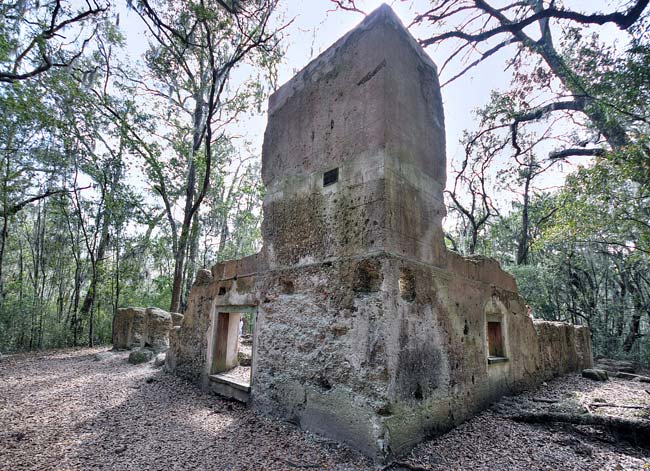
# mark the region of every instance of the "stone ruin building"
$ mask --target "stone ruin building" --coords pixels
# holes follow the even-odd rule
[[[256,255],[219,264],[198,273],[181,326],[171,331],[166,369],[215,392],[247,402],[255,410],[296,423],[302,428],[348,444],[378,461],[403,452],[426,437],[446,431],[481,410],[501,396],[535,386],[548,378],[592,365],[590,334],[588,328],[531,319],[513,278],[493,260],[479,257],[464,258],[445,249],[442,226],[446,165],[443,108],[435,65],[388,7],[383,5],[271,96],[263,150],[263,180],[267,190],[263,205],[263,249]],[[250,379],[241,380],[227,372],[238,365],[240,319],[254,322]]]
[[[156,354],[166,353],[169,347],[169,335],[172,330],[179,328],[184,316],[178,313],[171,313],[155,307],[142,308],[136,307],[118,308],[113,324],[113,344],[114,350],[134,350],[128,361],[138,362],[148,361]],[[98,357],[103,358],[103,354]]]

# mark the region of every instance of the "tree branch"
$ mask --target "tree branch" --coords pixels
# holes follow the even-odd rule
[[[75,190],[57,189],[48,189],[43,193],[28,198],[24,200],[12,205],[8,208],[4,210],[0,211],[0,217],[8,217],[12,216],[16,214],[26,206],[31,203],[47,198],[54,195],[59,194],[75,191],[80,191],[91,187],[89,186],[81,188],[76,188]]]
[[[474,67],[478,65],[486,59],[494,54],[503,48],[520,40],[517,38],[511,38],[501,42],[480,55],[480,57],[468,65],[457,74],[446,81],[441,85],[441,88],[454,81],[462,76],[469,70]]]
[[[540,20],[553,18],[572,21],[583,24],[603,25],[609,23],[613,23],[623,30],[627,29],[638,20],[648,4],[650,0],[638,0],[626,13],[616,12],[605,14],[588,14],[552,7],[540,10],[529,16],[517,21],[509,21],[491,29],[472,34],[457,30],[445,32],[420,42],[425,47],[446,39],[455,38],[473,42],[481,42],[503,33],[519,33],[528,26]],[[499,12],[483,0],[474,0],[475,6],[488,13]],[[431,21],[432,17],[424,16],[420,21],[426,19]]]
[[[577,156],[601,156],[605,154],[606,150],[601,148],[569,148],[567,149],[559,150],[551,152],[548,157],[552,160],[563,159],[568,157]]]
[[[336,5],[335,9],[339,9],[341,10],[355,12],[365,16],[368,14],[362,10],[357,7],[354,0],[329,0]],[[327,10],[330,11],[335,11],[333,10]]]
[[[0,82],[6,83],[10,83],[31,78],[47,71],[53,67],[66,67],[72,64],[83,52],[88,43],[96,33],[96,28],[89,37],[84,40],[80,50],[68,59],[56,61],[47,53],[46,48],[47,41],[60,34],[58,33],[68,26],[75,25],[82,23],[91,17],[97,16],[108,11],[108,6],[100,7],[96,5],[94,7],[89,4],[87,9],[70,18],[57,22],[61,7],[60,1],[57,1],[48,21],[49,26],[33,37],[30,42],[15,59],[11,71],[0,71]],[[17,72],[22,62],[36,46],[40,50],[41,62],[30,70],[22,73]]]
[[[539,107],[526,113],[520,114],[515,116],[510,126],[511,132],[511,142],[518,155],[522,153],[522,150],[517,141],[518,125],[521,123],[538,120],[547,114],[556,111],[568,110],[577,111],[584,111],[585,105],[585,101],[584,97],[576,97],[576,99],[569,101],[563,101],[551,103],[547,105]]]

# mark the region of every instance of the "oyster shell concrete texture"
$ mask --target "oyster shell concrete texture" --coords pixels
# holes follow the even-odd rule
[[[254,256],[215,265],[195,282],[181,326],[172,330],[165,368],[206,388],[225,393],[224,380],[212,381],[224,342],[230,342],[225,314],[246,312],[254,318],[251,384],[247,389],[239,385],[235,396],[261,412],[295,422],[305,429],[346,443],[379,461],[404,452],[427,436],[443,432],[476,413],[502,395],[531,387],[549,378],[593,364],[588,328],[532,320],[511,276],[490,258],[464,258],[445,250],[442,227],[446,161],[444,118],[436,67],[388,6],[382,6],[307,66],[271,96],[263,150],[263,180],[267,190],[263,208],[263,250]]]
[[[142,308],[136,307],[118,308],[113,324],[113,345],[116,350],[139,348],[146,348],[156,352],[165,352],[169,346],[169,333],[175,323],[180,324],[183,316],[177,313],[170,313],[154,307]]]

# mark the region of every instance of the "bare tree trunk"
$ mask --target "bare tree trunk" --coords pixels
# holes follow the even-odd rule
[[[186,186],[185,203],[183,217],[183,221],[177,246],[177,252],[175,255],[175,261],[170,310],[172,312],[181,312],[181,301],[184,276],[184,266],[190,233],[191,225],[194,213],[198,211],[198,206],[195,205],[196,183],[196,170],[195,155],[198,151],[201,145],[204,120],[204,111],[203,82],[195,97],[196,104],[193,116],[193,145],[189,160],[188,174]],[[206,172],[205,179],[209,179],[209,173]],[[211,123],[207,123],[208,128]]]
[[[185,277],[185,289],[183,293],[181,306],[184,312],[187,302],[187,298],[189,294],[196,271],[197,260],[199,249],[200,223],[198,211],[194,213],[190,235],[187,265]]]
[[[38,343],[39,350],[43,348],[43,324],[45,303],[44,302],[45,285],[47,277],[45,259],[45,238],[46,216],[46,204],[43,203],[42,219],[39,236],[40,242],[40,254],[38,268],[41,272],[39,289],[38,294],[38,312],[39,320]]]
[[[119,227],[116,231],[115,242],[115,273],[114,278],[115,288],[114,297],[112,325],[113,327],[117,313],[117,309],[119,308],[120,296],[120,231]],[[112,327],[111,332],[111,341],[113,344],[114,340],[112,336],[114,330]]]
[[[629,290],[632,297],[632,301],[634,309],[630,323],[629,330],[623,343],[623,351],[627,353],[631,352],[637,340],[641,336],[640,329],[641,318],[644,308],[639,287],[632,283],[629,284]]]
[[[470,255],[471,255],[475,254],[478,241],[478,235],[479,229],[476,225],[473,219],[471,221],[471,242],[468,250]]]
[[[183,282],[185,256],[187,248],[189,226],[185,224],[182,225],[178,246],[178,251],[175,258],[173,283],[172,284],[172,292],[170,308],[170,312],[181,312],[181,294]]]
[[[0,236],[0,310],[4,303],[4,290],[3,267],[3,263],[5,250],[5,246],[8,235],[8,217],[5,213],[2,218],[2,226]]]
[[[517,248],[517,265],[524,265],[528,264],[529,240],[529,217],[530,195],[530,187],[532,176],[532,168],[529,168],[526,177],[524,188],[524,200],[522,209],[521,230]]]
[[[36,221],[35,221],[31,239],[32,269],[32,274],[31,279],[32,283],[32,299],[30,313],[30,332],[29,351],[33,350],[38,344],[38,334],[37,311],[39,307],[38,295],[40,286],[41,268],[42,245],[41,244],[41,225],[43,224],[40,203],[39,203]]]
[[[98,270],[103,263],[108,245],[109,241],[109,219],[104,215],[100,240],[95,254],[90,254],[91,262],[91,276],[90,285],[86,294],[80,312],[80,318],[89,317],[89,334],[88,341],[89,347],[94,347],[94,307],[98,282]]]
[[[222,226],[221,226],[219,243],[217,251],[219,260],[222,260],[221,252],[225,249],[229,233],[228,224],[227,214],[224,218]]]
[[[80,322],[79,315],[79,306],[81,293],[82,279],[82,266],[80,244],[80,231],[78,225],[73,232],[72,222],[68,211],[64,209],[64,212],[68,225],[69,234],[72,247],[73,256],[75,260],[74,289],[71,306],[72,310],[72,317],[71,326],[73,334],[73,346],[77,348],[79,341],[79,326]],[[80,220],[78,224],[82,224]]]
[[[24,286],[25,272],[23,250],[22,239],[19,238],[19,290],[18,301],[20,312],[23,312],[24,308]],[[16,344],[17,348],[18,346],[22,349],[24,347],[21,343],[17,342]],[[22,335],[22,326],[20,330]]]
[[[74,347],[78,346],[79,320],[78,312],[79,312],[80,291],[81,287],[81,268],[78,260],[76,260],[75,277],[73,300],[72,306],[73,312],[72,324],[73,336],[73,345]]]
[[[3,215],[2,220],[2,227],[0,235],[0,309],[3,305],[4,295],[3,265],[6,241],[8,236],[8,217],[9,219],[8,209],[9,205],[8,200],[9,162],[9,153],[7,151],[4,165],[5,173],[3,177],[2,202]],[[9,143],[11,143],[11,137],[10,135]]]

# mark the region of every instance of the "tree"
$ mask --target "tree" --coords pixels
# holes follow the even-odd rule
[[[0,99],[4,113],[0,121],[0,140],[2,144],[1,187],[2,234],[0,244],[0,317],[3,322],[8,319],[12,334],[6,341],[18,348],[40,348],[78,343],[82,331],[87,329],[89,344],[105,339],[105,330],[95,330],[100,311],[96,307],[98,286],[114,220],[110,211],[110,203],[121,196],[116,184],[120,179],[121,157],[108,162],[105,153],[110,155],[116,134],[94,104],[95,96],[88,92],[88,86],[102,76],[102,55],[98,53],[98,45],[113,44],[119,40],[107,5],[89,1],[80,7],[57,1],[42,3],[21,1],[1,6],[5,15],[0,26]]]
[[[43,6],[39,1],[19,0],[19,1],[0,4],[0,82],[11,83],[34,78],[54,68],[64,68],[69,66],[80,57],[97,31],[96,23],[107,15],[110,5],[104,2],[88,1],[80,8],[75,8],[71,3],[58,0],[46,2]],[[74,43],[75,47],[70,49],[70,43]],[[72,39],[81,36],[82,40]]]
[[[0,19],[0,72],[10,71],[0,82],[0,280],[0,350],[35,349],[109,342],[113,318],[118,305],[172,305],[172,296],[189,289],[197,264],[250,254],[259,248],[259,208],[262,192],[257,155],[234,140],[232,125],[241,114],[261,104],[266,92],[266,76],[273,74],[279,55],[277,31],[268,26],[275,2],[222,2],[141,2],[136,6],[150,29],[152,43],[143,69],[132,63],[120,49],[124,43],[118,29],[119,18],[115,11],[89,2],[75,10],[64,2],[16,2],[0,7],[10,17]],[[154,191],[161,204],[147,192]]]
[[[199,229],[192,230],[193,223],[198,225],[197,215],[209,189],[215,152],[214,145],[227,138],[223,128],[254,101],[261,99],[260,88],[246,86],[233,92],[227,86],[233,71],[248,61],[257,67],[272,67],[278,57],[278,31],[269,27],[270,18],[276,6],[276,0],[267,0],[254,3],[237,3],[230,7],[225,2],[161,2],[155,5],[145,0],[138,3],[137,10],[157,43],[147,53],[148,67],[156,88],[139,81],[148,93],[163,99],[166,119],[174,115],[164,151],[171,153],[171,157],[161,159],[145,154],[153,187],[163,201],[171,231],[173,251],[175,260],[170,310],[181,311],[183,286],[186,264],[192,238],[196,239]],[[182,215],[179,222],[173,215],[176,196],[181,196]]]
[[[420,41],[425,47],[449,40],[456,40],[458,45],[442,68],[462,57],[465,51],[480,51],[477,57],[451,78],[453,80],[490,57],[512,45],[516,46],[510,63],[521,61],[523,57],[533,56],[549,75],[544,85],[546,90],[552,93],[552,77],[560,82],[562,88],[549,103],[522,110],[511,118],[512,146],[517,149],[518,128],[524,123],[532,122],[558,111],[578,112],[586,117],[611,148],[617,149],[632,143],[626,124],[637,122],[638,117],[625,108],[620,108],[599,92],[592,81],[582,73],[586,70],[601,71],[604,64],[593,54],[587,55],[585,60],[577,64],[579,53],[570,58],[566,53],[571,50],[584,52],[593,42],[584,43],[581,31],[588,27],[607,24],[613,24],[632,35],[632,41],[639,41],[647,16],[646,9],[649,0],[637,0],[627,9],[623,7],[608,13],[584,13],[556,6],[554,1],[535,0],[524,2],[516,2],[498,8],[485,0],[440,0],[433,3],[432,8],[417,16],[415,24],[448,25],[448,30]],[[602,152],[602,147],[586,148],[588,142],[582,147],[561,149],[563,158],[572,155],[595,155]],[[554,22],[567,26],[560,42],[563,48],[558,50]],[[531,27],[536,25],[537,35],[531,33]]]
[[[496,139],[494,135],[487,131],[474,134],[466,133],[463,140],[465,156],[459,168],[454,171],[453,187],[449,190],[445,190],[445,194],[452,203],[449,208],[452,217],[456,216],[459,224],[457,231],[461,237],[461,244],[457,243],[452,235],[447,233],[446,238],[451,241],[454,249],[462,253],[472,254],[476,252],[479,237],[486,230],[491,219],[498,216],[499,212],[488,189],[490,185],[490,170],[495,156],[502,150],[505,144]]]
[[[620,288],[620,295],[624,303],[629,303],[628,310],[631,314],[628,333],[622,347],[624,352],[630,353],[635,343],[641,336],[640,321],[643,314],[650,313],[649,284],[648,270],[650,263],[650,182],[641,183],[628,178],[625,173],[627,167],[621,166],[613,154],[599,160],[596,165],[581,169],[569,178],[566,189],[561,194],[562,200],[558,216],[560,222],[551,236],[558,237],[570,237],[577,243],[595,245],[598,251],[608,255],[615,266]],[[633,171],[632,176],[638,177],[638,173]]]

